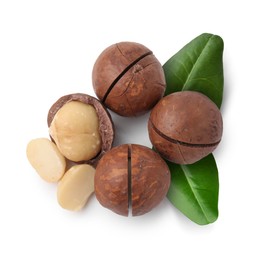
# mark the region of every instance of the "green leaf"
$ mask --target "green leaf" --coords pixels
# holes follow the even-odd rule
[[[194,39],[186,45],[177,53],[168,60],[163,66],[166,79],[166,90],[165,95],[167,95],[178,91],[189,90],[201,92],[210,98],[220,108],[222,101],[224,80],[223,71],[223,59],[222,61],[224,45],[222,38],[216,35],[205,33]]]
[[[204,225],[215,222],[218,217],[218,198],[219,186],[217,165],[212,154],[195,163],[190,165],[179,165],[166,161],[171,171],[171,184],[167,196],[173,205],[191,220],[200,225]]]

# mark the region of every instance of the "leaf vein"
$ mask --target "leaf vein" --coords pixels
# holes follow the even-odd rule
[[[181,165],[181,167],[183,171],[183,172],[188,184],[189,185],[192,192],[196,200],[196,201],[198,204],[205,218],[208,222],[209,223],[210,223],[210,219],[209,221],[208,217],[199,200],[195,190],[191,184],[189,179],[187,175],[188,175],[189,171],[188,167],[184,166],[186,165]]]
[[[212,35],[207,41],[205,45],[201,51],[196,61],[192,63],[194,64],[193,65],[190,72],[187,77],[184,83],[182,90],[185,90],[185,88],[187,84],[190,79],[193,72],[196,67],[196,65],[200,59],[202,55],[202,54],[207,46],[209,42],[214,35]],[[188,55],[188,56],[190,59],[192,58]]]
[[[183,68],[187,74],[188,76],[189,72],[189,71],[185,64],[179,59],[176,59],[176,60]]]
[[[183,83],[183,79],[180,77],[174,72],[173,71],[173,75],[178,79],[179,79],[179,81]]]

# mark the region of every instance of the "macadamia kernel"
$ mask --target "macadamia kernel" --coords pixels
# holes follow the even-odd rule
[[[76,162],[93,159],[100,151],[101,149],[101,138],[99,132],[99,119],[95,109],[92,105],[87,104],[77,101],[71,101],[62,106],[59,110],[54,117],[49,130],[51,136],[54,140],[61,153],[68,159]]]
[[[64,157],[53,142],[46,138],[38,138],[32,140],[28,143],[26,152],[28,160],[32,166],[40,176],[43,179],[48,182],[57,182],[64,175],[66,166],[66,162]]]
[[[77,211],[83,208],[86,203],[91,195],[94,191],[94,179],[95,169],[91,166],[86,164],[77,165],[73,166],[66,172],[64,176],[61,180],[58,185],[57,196],[58,201],[61,207],[65,209],[73,211]]]

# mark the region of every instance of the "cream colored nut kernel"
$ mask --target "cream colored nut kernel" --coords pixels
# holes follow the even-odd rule
[[[58,201],[61,207],[68,210],[75,211],[82,209],[88,200],[91,195],[94,191],[94,178],[95,170],[92,166],[85,164],[77,165],[71,167],[65,174],[61,180],[58,185],[57,196]]]
[[[71,101],[61,107],[54,117],[49,130],[51,136],[54,140],[57,146],[63,155],[70,160],[77,162],[92,159],[100,152],[101,148],[101,138],[99,132],[99,119],[95,109],[92,105],[87,104],[77,101]]]
[[[66,161],[64,157],[60,152],[57,147],[53,142],[46,138],[38,138],[32,140],[28,143],[26,151],[27,157],[29,161],[32,166],[40,176],[43,179],[48,182],[56,182],[61,179],[65,172],[66,165]]]

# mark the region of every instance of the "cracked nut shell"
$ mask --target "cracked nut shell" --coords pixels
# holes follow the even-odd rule
[[[161,64],[148,48],[138,43],[132,42],[120,42],[107,48],[100,54],[95,63],[93,68],[92,77],[93,86],[96,94],[103,104],[116,113],[122,116],[137,116],[143,114],[152,108],[163,96],[166,86],[164,73]]]
[[[77,93],[66,95],[58,99],[51,107],[48,113],[47,122],[49,128],[54,117],[61,107],[67,103],[73,101],[79,101],[85,104],[88,104],[93,106],[97,114],[99,121],[99,133],[101,137],[101,149],[97,156],[89,160],[81,162],[79,163],[86,163],[95,166],[101,157],[108,151],[112,148],[114,137],[114,125],[110,115],[106,108],[103,106],[99,100],[89,95],[81,93]]]
[[[166,195],[170,184],[170,174],[168,166],[162,158],[153,150],[144,146],[133,144],[125,144],[113,148],[101,158],[97,166],[94,182],[95,188],[95,193],[98,200],[103,206],[121,215],[128,216],[130,210],[132,210],[132,215],[135,216],[142,215],[148,212],[158,205]]]
[[[182,92],[176,92],[165,97],[152,109],[148,123],[149,136],[152,144],[162,157],[170,161],[180,164],[191,164],[201,159],[211,153],[217,146],[221,140],[223,128],[222,116],[217,106],[206,96],[198,92],[192,91],[184,91]]]

